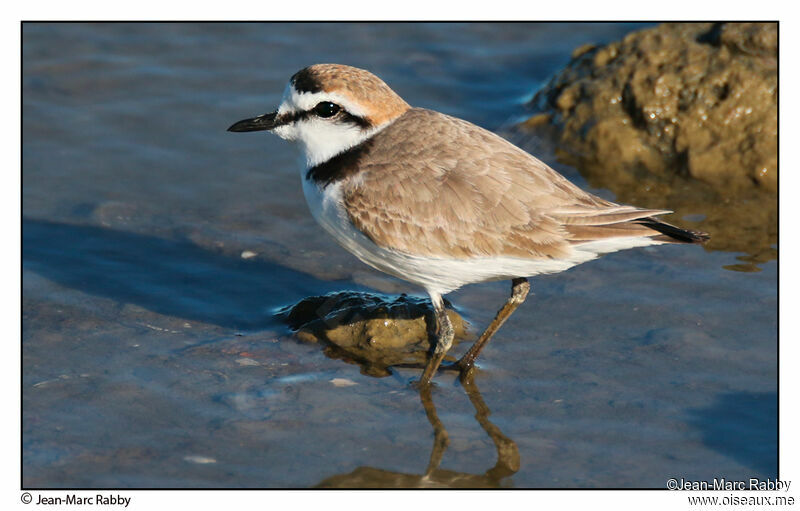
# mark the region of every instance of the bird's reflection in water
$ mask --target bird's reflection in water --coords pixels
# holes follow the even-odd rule
[[[515,442],[503,434],[498,427],[489,420],[490,410],[484,401],[474,380],[474,370],[461,376],[462,385],[476,411],[475,417],[482,428],[494,442],[497,452],[497,460],[494,466],[481,474],[473,474],[443,469],[439,468],[449,443],[449,436],[445,427],[438,416],[429,385],[419,390],[421,401],[428,419],[434,431],[434,440],[429,462],[425,472],[420,474],[411,474],[388,471],[375,467],[360,467],[349,473],[330,477],[317,484],[318,488],[435,488],[439,487],[460,488],[491,488],[503,486],[503,480],[517,472],[520,465],[519,451]]]

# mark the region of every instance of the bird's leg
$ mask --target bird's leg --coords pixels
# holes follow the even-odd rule
[[[495,318],[480,337],[467,352],[461,358],[457,363],[463,373],[470,371],[474,365],[474,363],[481,351],[495,333],[525,299],[530,289],[530,284],[526,278],[514,278],[512,281],[512,288],[511,295],[505,304],[498,312]]]
[[[441,363],[452,344],[454,336],[454,330],[448,316],[441,296],[437,294],[431,294],[431,298],[434,310],[436,322],[436,343],[432,354],[426,366],[420,381],[422,387],[429,385],[433,377],[436,373]]]

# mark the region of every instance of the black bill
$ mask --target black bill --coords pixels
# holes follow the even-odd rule
[[[271,130],[281,125],[277,112],[271,112],[273,113],[264,114],[254,118],[246,119],[237,122],[228,128],[228,132],[245,132]]]

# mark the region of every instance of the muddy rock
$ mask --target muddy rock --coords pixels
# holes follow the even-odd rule
[[[345,291],[322,296],[309,297],[281,311],[280,315],[301,341],[325,343],[326,354],[334,358],[340,358],[360,364],[364,373],[376,376],[389,375],[388,367],[395,365],[422,366],[426,360],[433,336],[434,321],[433,310],[429,300],[408,296],[404,294],[393,299],[368,293]],[[467,324],[445,299],[448,314],[455,331],[454,346],[466,336]]]
[[[655,174],[684,173],[713,185],[728,188],[747,188],[756,186],[775,191],[777,179],[777,24],[695,24],[666,24],[629,34],[621,41],[602,47],[582,47],[575,51],[571,63],[531,100],[537,109],[552,114],[552,121],[561,127],[561,142],[591,171],[603,172],[607,169],[627,168],[633,179],[636,166]]]
[[[629,34],[622,40],[600,47],[588,45],[575,49],[571,62],[534,96],[531,105],[536,112],[526,124],[530,131],[555,137],[559,161],[577,167],[593,186],[611,189],[620,201],[647,207],[665,208],[698,222],[686,227],[710,231],[712,240],[708,248],[748,252],[756,262],[772,259],[777,238],[777,25],[773,23],[677,23],[661,25]]]

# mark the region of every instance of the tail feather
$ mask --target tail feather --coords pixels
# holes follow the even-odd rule
[[[548,213],[561,222],[569,236],[570,244],[582,244],[618,238],[631,238],[646,237],[662,243],[703,243],[709,239],[709,235],[703,232],[682,229],[655,218],[659,215],[670,213],[672,211],[636,208],[631,206],[622,206],[610,203],[609,207],[600,209],[574,206],[567,208],[561,208]]]
[[[653,239],[666,242],[695,243],[703,243],[709,240],[710,236],[706,233],[698,231],[685,230],[654,218],[650,217],[637,220],[633,222],[658,232],[663,236],[654,236]]]

